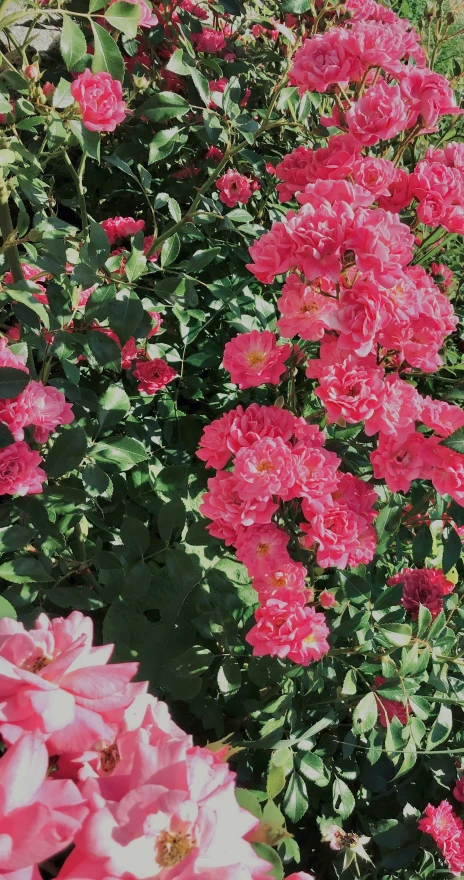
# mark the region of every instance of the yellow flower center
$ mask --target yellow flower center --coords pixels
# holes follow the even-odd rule
[[[42,655],[33,662],[29,668],[29,671],[36,674],[42,670],[46,666],[51,662],[51,659],[47,658],[43,655]]]
[[[253,350],[248,353],[247,357],[248,365],[253,366],[263,363],[266,359],[266,355],[264,352],[257,350]]]
[[[174,867],[185,858],[186,858],[195,846],[196,842],[192,838],[190,834],[177,833],[165,831],[158,835],[155,846],[156,850],[156,858],[159,865],[166,868],[170,868]]]
[[[267,543],[262,542],[264,543],[259,543],[257,547],[257,555],[259,556],[263,556],[268,554],[270,547],[271,546]]]
[[[273,464],[271,461],[267,460],[263,460],[258,464],[257,469],[257,471],[262,473],[265,472],[269,471],[273,469]]]

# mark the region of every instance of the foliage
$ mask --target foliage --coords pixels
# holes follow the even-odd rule
[[[225,346],[235,334],[276,329],[278,283],[262,286],[246,267],[249,247],[288,211],[278,198],[273,167],[299,145],[318,148],[332,131],[320,123],[334,105],[330,94],[298,91],[286,81],[289,68],[306,32],[323,31],[343,8],[298,0],[260,4],[223,0],[210,4],[214,26],[227,29],[224,51],[214,54],[194,49],[203,25],[192,4],[155,6],[157,25],[139,28],[140,6],[119,0],[106,8],[99,0],[41,5],[28,0],[23,10],[0,4],[0,21],[9,44],[1,56],[0,221],[2,227],[0,325],[14,355],[22,357],[30,374],[8,365],[0,368],[0,398],[15,398],[34,380],[63,392],[75,416],[39,445],[26,425],[25,440],[40,450],[47,479],[40,494],[4,496],[0,512],[0,615],[31,625],[42,610],[53,616],[80,610],[92,616],[100,642],[115,642],[115,661],[139,661],[139,679],[149,679],[151,692],[167,701],[175,720],[201,744],[230,738],[241,804],[263,820],[262,856],[272,861],[275,877],[301,869],[323,877],[425,878],[448,874],[432,840],[417,828],[425,806],[450,797],[463,749],[462,704],[464,698],[461,534],[464,507],[434,492],[427,480],[415,480],[410,492],[393,492],[372,476],[369,454],[376,445],[361,425],[327,425],[312,382],[296,366],[280,385],[239,390],[221,365]],[[326,448],[340,456],[342,470],[374,483],[379,494],[376,559],[351,570],[322,569],[308,552],[296,549],[316,593],[330,589],[338,603],[326,613],[331,633],[329,654],[307,668],[271,656],[254,657],[246,641],[258,600],[245,568],[222,542],[209,534],[199,508],[210,475],[195,454],[204,427],[233,407],[253,403],[283,406],[326,429]],[[72,81],[88,67],[121,82],[129,113],[113,132],[87,129],[71,92]],[[415,621],[401,603],[402,587],[385,585],[396,572],[412,567],[442,568],[456,586],[435,618],[423,605]],[[433,374],[417,370],[414,379],[420,394],[461,405],[463,332],[461,323],[443,346],[443,367]],[[420,4],[404,0],[396,10],[423,25],[437,69],[451,78],[459,99],[464,64],[447,39],[459,26],[448,21],[448,32],[433,29]],[[463,250],[459,236],[432,233],[419,257],[425,268],[442,261],[456,274],[451,301],[462,320]],[[135,339],[139,350],[168,364],[178,376],[155,393],[144,394],[131,366],[121,368],[121,349]],[[258,184],[246,205],[229,208],[214,183],[230,166]],[[333,824],[369,840],[367,856],[346,861],[321,840]],[[441,119],[439,130],[405,149],[404,164],[411,169],[428,144],[462,140],[462,116]],[[144,229],[111,243],[101,223],[117,216],[144,220]],[[59,18],[60,44],[38,58],[32,49],[33,28],[44,29]],[[403,704],[406,721],[386,720],[384,700]],[[17,20],[30,27],[21,46],[11,29]],[[7,449],[14,437],[2,421],[0,447]],[[446,445],[462,453],[462,436],[453,435]],[[301,345],[306,357],[316,357],[317,342]],[[160,331],[153,333],[153,311],[163,318]],[[223,77],[229,82],[222,93],[210,85]],[[448,11],[439,6],[436,20],[442,28]],[[14,230],[5,225],[8,202]]]

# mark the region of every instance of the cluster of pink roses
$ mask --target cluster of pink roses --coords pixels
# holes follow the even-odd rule
[[[70,424],[74,419],[71,404],[67,403],[64,394],[53,386],[45,385],[38,381],[30,380],[22,392],[14,398],[0,400],[0,423],[6,426],[13,435],[15,442],[0,450],[0,495],[21,495],[42,493],[42,485],[46,478],[45,471],[40,467],[42,456],[24,440],[24,428],[32,428],[32,439],[41,444],[46,442],[51,432],[55,431],[58,426]],[[13,368],[29,374],[24,357],[15,353],[9,348],[5,337],[0,337],[0,366]]]
[[[419,829],[432,836],[447,863],[450,870],[456,877],[464,872],[464,824],[461,818],[456,814],[448,801],[444,800],[436,807],[430,804],[426,808],[424,817],[419,822]],[[457,799],[462,800],[462,796]]]
[[[3,880],[40,880],[39,865],[73,843],[75,847],[58,874],[59,880],[117,880],[145,880],[149,877],[164,880],[187,880],[198,875],[207,880],[234,880],[239,875],[246,880],[267,880],[271,866],[254,852],[251,842],[259,821],[235,800],[235,775],[226,764],[227,747],[218,753],[198,746],[172,720],[166,705],[146,693],[148,682],[132,682],[138,663],[108,664],[114,646],[92,647],[93,621],[76,610],[66,618],[50,619],[43,613],[29,632],[19,623],[7,618],[0,620],[0,733],[7,749],[0,761],[0,869]],[[302,872],[292,875],[293,880],[315,880]]]
[[[371,561],[375,550],[375,531],[372,525],[376,493],[357,477],[339,472],[340,458],[324,449],[324,437],[317,427],[279,407],[252,404],[245,410],[239,406],[205,428],[197,454],[207,465],[218,469],[216,476],[208,479],[208,491],[203,497],[201,512],[212,520],[208,531],[235,548],[237,558],[245,564],[262,604],[256,614],[256,625],[247,636],[256,654],[270,654],[289,658],[305,666],[328,650],[328,629],[322,614],[307,606],[314,596],[305,586],[306,570],[302,564],[293,560],[288,551],[289,535],[285,529],[287,516],[295,522],[301,515],[308,521],[300,523],[300,544],[307,548],[315,548],[317,563],[324,567],[335,565],[341,568]],[[223,470],[232,456],[233,471]],[[281,517],[283,528],[277,525]]]

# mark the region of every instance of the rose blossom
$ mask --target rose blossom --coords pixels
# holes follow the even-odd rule
[[[219,200],[229,207],[233,207],[238,203],[246,204],[252,195],[252,191],[249,179],[234,169],[227,169],[229,170],[216,181],[216,186],[220,193]]]
[[[276,569],[268,572],[259,577],[253,578],[253,587],[258,593],[260,600],[283,589],[288,588],[294,590],[304,590],[305,586],[306,570],[302,564],[291,561],[282,565]],[[306,595],[310,592],[306,589]]]
[[[74,99],[79,105],[81,111],[84,127],[92,131],[106,131],[111,132],[126,118],[126,105],[122,98],[123,92],[121,83],[117,80],[113,79],[109,73],[103,71],[93,75],[87,67],[84,72],[78,76],[71,85],[71,93]]]
[[[409,434],[405,437],[393,435],[387,435],[380,433],[377,448],[370,455],[375,479],[384,479],[388,487],[393,492],[408,492],[412,481],[418,479],[429,479],[431,471],[426,458],[427,448],[427,441],[423,434],[416,431]]]
[[[101,221],[101,225],[107,235],[110,245],[114,245],[119,240],[132,237],[139,231],[145,228],[145,220],[136,220],[131,217],[125,217],[117,216]]]
[[[238,493],[243,500],[268,500],[274,495],[284,495],[293,485],[296,479],[295,462],[290,445],[278,437],[274,438],[266,437],[257,441],[249,447],[242,447],[238,452],[235,460],[234,475],[237,481],[236,486]]]
[[[351,233],[346,242],[346,248],[351,248],[355,253],[357,267],[361,272],[372,273],[376,281],[385,287],[393,287],[396,281],[401,275],[401,269],[411,261],[414,240],[408,226],[400,221],[396,214],[378,208],[370,211],[359,211],[355,219]]]
[[[273,522],[267,525],[255,525],[245,529],[238,535],[236,557],[247,567],[251,577],[261,577],[268,572],[287,562],[292,562],[286,548],[289,541],[289,537],[286,532],[277,527]]]
[[[260,237],[249,249],[250,256],[254,262],[246,265],[247,269],[254,274],[261,283],[266,284],[272,283],[276,275],[282,275],[296,263],[295,258],[293,240],[291,232],[283,222],[273,223],[271,230]]]
[[[34,439],[39,443],[45,443],[48,439],[50,433],[55,431],[58,426],[70,424],[74,420],[74,416],[71,404],[66,402],[65,395],[57,389],[50,385],[46,386],[39,382],[31,381],[21,395],[22,403],[28,414],[27,424],[35,426]]]
[[[288,212],[285,224],[292,241],[293,263],[297,265],[309,282],[321,276],[335,282],[339,280],[341,268],[341,259],[346,249],[346,242],[350,235],[355,217],[353,209],[347,202],[341,200],[333,204],[327,199],[315,193],[313,199],[305,203],[298,213],[292,211]]]
[[[314,607],[306,607],[306,597],[304,591],[285,588],[275,594],[270,595],[255,613],[256,625],[246,634],[246,641],[253,646],[253,656],[268,655],[282,659],[287,658],[306,667],[311,661],[318,660],[330,650],[327,640],[329,632],[323,613],[315,611]]]
[[[442,75],[427,68],[405,67],[400,78],[400,93],[408,111],[408,127],[414,125],[420,118],[427,129],[435,129],[440,116],[461,114],[463,111],[457,107],[454,95],[448,80]]]
[[[236,474],[220,470],[216,475],[208,480],[208,491],[202,497],[200,508],[201,514],[213,521],[207,527],[210,534],[223,539],[225,543],[234,545],[242,528],[256,524],[266,524],[271,522],[272,515],[277,511],[278,506],[269,498],[250,497],[244,500]]]
[[[45,471],[39,467],[43,459],[38,452],[32,450],[25,441],[18,441],[0,450],[0,495],[16,495],[37,494],[42,492],[42,485],[47,479]]]
[[[322,34],[317,34],[304,42],[302,47],[295,54],[289,76],[290,84],[298,87],[299,94],[303,95],[306,91],[326,92],[328,87],[336,83],[346,87],[349,83],[358,80],[361,68],[360,61],[353,52],[348,31],[339,27],[334,27]]]
[[[323,293],[323,284],[318,289],[317,282],[310,285],[304,283],[297,275],[291,273],[286,280],[277,304],[282,317],[278,320],[277,325],[282,335],[287,338],[297,335],[306,340],[317,340],[322,338],[324,331],[332,326],[332,319],[339,307],[334,295]],[[325,284],[325,289],[330,288],[330,284]]]
[[[450,404],[445,401],[435,400],[428,395],[421,399],[421,419],[424,425],[431,429],[439,436],[445,438],[460,428],[464,426],[464,411],[458,406]]]
[[[286,370],[285,362],[291,354],[291,348],[290,344],[277,345],[276,335],[269,331],[260,331],[254,330],[248,333],[240,334],[232,339],[225,345],[223,363],[224,367],[231,375],[231,381],[238,385],[240,389],[259,386],[266,383],[273,384],[278,384],[282,375]]]
[[[321,606],[325,609],[329,609],[333,607],[338,604],[338,603],[333,593],[327,590],[323,590],[318,596],[318,600]]]
[[[86,802],[72,780],[54,780],[49,778],[49,756],[40,734],[34,732],[23,736],[17,743],[9,747],[0,760],[0,829],[2,878],[26,877],[25,869],[33,870],[32,865],[48,859],[71,844],[88,812]]]
[[[0,336],[0,367],[10,367],[28,373],[29,371],[25,363],[25,358],[23,355],[15,353],[8,347],[8,339],[4,336]]]
[[[380,406],[384,388],[383,375],[383,368],[375,366],[367,359],[361,359],[351,354],[344,360],[324,368],[319,378],[319,385],[314,392],[326,408],[329,423],[337,422],[341,419],[351,424],[371,418],[375,412]]]
[[[460,817],[455,814],[449,802],[445,800],[436,807],[430,804],[427,805],[424,816],[418,823],[418,829],[432,836],[448,865],[451,872],[456,875],[461,875],[464,870],[464,825]]]
[[[346,119],[349,131],[363,146],[373,146],[381,140],[389,140],[407,127],[408,123],[407,109],[402,99],[399,86],[395,85],[389,86],[384,80],[380,80],[376,85],[369,88],[365,93],[363,97],[353,104],[346,113]]]
[[[139,361],[133,372],[134,377],[138,380],[138,389],[140,393],[149,396],[153,395],[158,391],[164,389],[168,383],[174,380],[178,375],[176,371],[171,367],[161,358],[156,358],[146,361]]]
[[[98,739],[113,739],[112,713],[127,708],[137,694],[146,692],[147,683],[130,683],[138,668],[138,663],[124,663],[107,665],[114,646],[92,647],[93,621],[78,611],[74,611],[66,618],[49,619],[46,614],[40,614],[31,630],[27,631],[22,623],[6,618],[0,619],[0,732],[6,743],[14,743],[29,731],[39,731],[46,741],[49,754],[80,753]]]
[[[220,51],[225,48],[226,44],[223,33],[209,28],[203,27],[201,33],[191,33],[191,41],[197,51],[212,54],[216,54]]]
[[[157,16],[153,14],[152,10],[148,3],[143,0],[127,0],[127,2],[137,5],[140,11],[140,17],[138,23],[138,27],[143,28],[150,28],[154,27],[158,24],[158,20]],[[110,7],[113,2],[117,2],[117,0],[111,0]]]
[[[309,550],[317,543],[316,559],[319,566],[323,568],[334,566],[343,569],[354,562],[358,548],[359,534],[367,529],[365,520],[344,505],[335,503],[314,514],[311,508],[303,501],[302,508],[304,515],[310,519],[310,523],[300,523],[301,530],[306,533],[306,537],[301,539],[301,544]],[[372,554],[375,550],[375,542]]]
[[[443,607],[443,597],[451,593],[455,585],[447,579],[442,569],[423,568],[425,569],[405,569],[401,572],[394,575],[387,580],[388,585],[394,585],[399,583],[403,585],[403,592],[401,603],[405,609],[411,613],[413,619],[417,619],[421,605],[428,608],[434,618],[439,614]]]

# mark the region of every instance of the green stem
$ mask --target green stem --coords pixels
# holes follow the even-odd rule
[[[15,234],[9,207],[9,193],[3,175],[0,170],[0,227],[4,243]],[[24,280],[24,277],[17,247],[13,242],[5,248],[6,255],[14,281],[18,282]]]
[[[82,230],[83,238],[86,239],[88,232],[88,219],[83,184],[83,178],[85,170],[85,157],[83,154],[79,166],[77,173],[66,151],[62,150],[62,155],[76,186],[80,213],[81,217]]]

